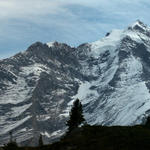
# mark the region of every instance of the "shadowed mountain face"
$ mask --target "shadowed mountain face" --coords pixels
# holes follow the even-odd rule
[[[39,134],[42,134],[45,144],[60,137],[65,132],[66,128],[65,122],[68,118],[70,108],[74,99],[79,98],[83,104],[84,114],[86,119],[89,124],[116,125],[125,125],[142,124],[150,112],[150,36],[150,28],[145,25],[142,22],[138,21],[124,30],[114,30],[102,39],[92,43],[83,44],[76,48],[73,48],[65,44],[55,42],[53,43],[43,44],[39,42],[32,45],[24,52],[0,61],[0,144],[6,143],[9,139],[9,132],[12,131],[15,139],[20,143],[27,143],[31,145],[37,144]]]

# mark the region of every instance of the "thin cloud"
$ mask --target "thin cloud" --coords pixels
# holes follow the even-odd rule
[[[18,18],[25,18],[27,19],[31,17],[39,16],[39,17],[43,15],[52,14],[64,13],[65,11],[65,9],[63,9],[63,3],[58,3],[57,1],[45,0],[20,0],[1,0],[0,3],[0,11],[1,9],[0,17],[1,19]]]
[[[140,19],[146,23],[150,24],[148,12],[150,11],[150,2],[147,0],[111,0],[113,1],[107,0],[0,0],[0,11],[1,9],[0,18],[0,46],[1,57],[6,55],[6,53],[10,54],[15,53],[26,48],[33,42],[38,41],[46,42],[54,40],[67,43],[76,46],[82,43],[94,41],[101,38],[107,32],[114,28],[123,28],[135,21],[135,20]],[[5,55],[1,54],[5,51]]]

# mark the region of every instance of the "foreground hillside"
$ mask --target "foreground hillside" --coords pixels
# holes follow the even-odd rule
[[[39,150],[37,149],[48,150],[149,150],[150,148],[150,128],[148,127],[142,126],[124,127],[116,126],[112,127],[94,126],[87,126],[80,128],[75,131],[69,135],[64,136],[59,142],[54,143],[54,144],[39,148],[18,148],[21,150],[26,149],[26,150],[30,149],[34,149]]]
[[[92,126],[88,126],[81,129],[75,133],[71,135],[67,136],[59,142],[52,145],[50,146],[51,150],[99,150],[130,150],[128,149],[135,150],[149,150],[150,148],[150,129],[141,126],[127,127],[118,127],[120,126],[112,127]]]

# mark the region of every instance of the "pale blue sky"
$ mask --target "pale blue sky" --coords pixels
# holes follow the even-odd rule
[[[40,41],[45,43],[52,41],[64,42],[73,46],[76,46],[83,43],[87,42],[91,42],[102,38],[105,34],[111,30],[116,28],[120,29],[125,28],[130,24],[134,23],[138,18],[146,24],[150,25],[150,1],[148,0],[97,0],[0,0],[0,59],[5,58],[11,56],[16,53],[20,51],[26,50],[28,46],[37,41]]]

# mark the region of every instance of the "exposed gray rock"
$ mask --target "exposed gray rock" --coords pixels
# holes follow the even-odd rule
[[[85,117],[88,123],[92,124],[113,125],[127,125],[140,124],[144,122],[150,113],[150,80],[150,28],[139,21],[123,31],[115,30],[106,35],[106,37],[101,40],[91,43],[86,43],[81,45],[76,48],[72,48],[66,44],[55,42],[50,45],[37,42],[31,45],[25,52],[19,53],[12,57],[0,61],[0,140],[0,144],[6,143],[9,139],[9,132],[12,131],[14,137],[18,143],[32,145],[36,145],[39,134],[43,134],[44,142],[47,143],[51,142],[57,139],[66,131],[66,127],[65,123],[68,117],[72,101],[76,98],[80,99],[83,105]]]

